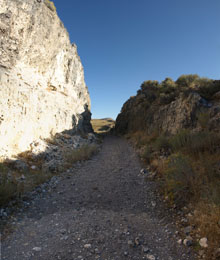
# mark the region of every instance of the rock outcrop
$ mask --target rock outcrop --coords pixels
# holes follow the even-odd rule
[[[54,134],[66,130],[91,132],[92,130],[90,123],[90,99],[88,91],[84,81],[84,73],[82,64],[78,55],[76,45],[70,43],[69,36],[61,21],[58,17],[53,3],[47,0],[2,0],[0,4],[0,117],[0,155],[11,155],[31,148],[30,144],[41,138],[47,138]]]
[[[155,81],[156,82],[150,81],[143,83],[136,96],[131,97],[123,106],[121,111],[116,120],[116,124],[115,128],[117,133],[122,134],[133,133],[139,131],[146,131],[149,135],[156,131],[160,133],[175,134],[181,129],[199,130],[204,127],[219,131],[220,127],[220,105],[218,97],[220,88],[220,82],[209,80],[210,88],[209,90],[207,85],[201,89],[199,85],[197,88],[191,88],[186,86],[182,87],[173,82],[174,86],[164,86]],[[207,92],[211,90],[214,93],[209,100],[204,97],[207,96],[202,94],[207,87]],[[200,80],[203,84],[203,79]]]

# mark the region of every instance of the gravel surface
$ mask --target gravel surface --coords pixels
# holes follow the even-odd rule
[[[179,260],[194,259],[191,248],[177,243],[179,238],[176,231],[175,222],[170,211],[164,206],[156,192],[156,183],[145,178],[139,159],[131,146],[124,139],[109,136],[105,138],[101,152],[88,161],[74,167],[62,176],[54,179],[39,192],[20,209],[11,217],[7,225],[12,230],[2,241],[2,260],[22,260],[26,259],[35,260],[43,259],[48,260],[60,259],[65,260],[89,259],[112,260],[122,259]]]

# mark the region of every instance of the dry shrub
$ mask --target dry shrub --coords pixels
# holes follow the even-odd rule
[[[139,148],[152,143],[156,140],[159,134],[157,130],[153,130],[155,131],[151,131],[153,132],[149,134],[145,131],[137,131],[134,133],[129,135],[129,138],[132,139],[132,140],[138,148]]]
[[[38,156],[34,156],[34,155],[31,150],[29,150],[18,154],[16,157],[19,161],[20,160],[24,161],[28,164],[33,164],[39,168],[42,168],[42,165],[44,162],[43,158],[41,158]]]
[[[190,131],[186,129],[183,129],[181,130],[175,135],[170,138],[170,141],[173,152],[178,151],[183,148],[187,147],[191,141],[190,138],[191,140],[191,135]]]
[[[164,173],[165,183],[165,189],[167,194],[170,199],[174,201],[177,205],[178,206],[182,206],[184,205],[192,199],[195,195],[199,193],[198,177],[194,171],[188,157],[181,154],[172,154],[167,162]]]
[[[25,187],[24,182],[20,181],[18,181],[19,177],[24,174],[21,173],[21,172],[10,171],[12,170],[9,168],[7,163],[3,162],[1,163],[0,164],[0,207],[6,205],[10,200],[15,198],[21,196],[24,191],[25,191]]]
[[[143,150],[141,152],[141,156],[143,160],[147,163],[151,163],[149,162],[151,161],[153,157],[153,153],[152,148],[148,145],[146,146],[145,146]]]
[[[206,259],[209,260],[215,260],[220,258],[216,258],[216,251],[219,247],[220,235],[220,207],[210,203],[209,201],[200,201],[195,207],[194,216],[195,217],[191,218],[192,224],[196,226],[196,230],[199,230],[201,238],[202,237],[207,237],[208,241],[208,246],[206,254]]]
[[[30,170],[28,172],[24,171],[23,172],[19,171],[11,170],[9,166],[8,168],[8,163],[0,163],[0,207],[5,205],[11,200],[20,197],[24,193],[30,191],[35,187],[43,183],[49,179],[53,176],[49,173],[43,173],[42,171]],[[24,180],[21,179],[21,176],[24,176]]]
[[[65,159],[68,165],[70,165],[78,161],[82,161],[87,160],[93,155],[97,152],[98,148],[97,145],[90,145],[86,144],[88,145],[83,145],[81,148],[70,151],[68,151],[65,155]]]
[[[30,191],[31,190],[35,187],[47,181],[53,176],[55,175],[49,172],[45,172],[38,170],[33,170],[28,173],[30,174],[26,176],[27,178],[27,183],[26,188],[25,186],[26,191]]]
[[[202,188],[201,195],[202,199],[204,199],[208,200],[211,204],[214,204],[220,206],[220,163],[219,159],[220,157],[220,153],[218,152],[217,152],[213,154],[208,153],[200,154],[199,158],[197,161],[193,160],[193,167],[199,176],[202,183],[201,190]]]
[[[186,74],[182,75],[176,80],[176,84],[180,87],[185,87],[185,86],[190,88],[194,88],[197,84],[197,83],[200,78],[197,74],[189,74],[185,75]]]
[[[204,98],[209,100],[213,99],[214,95],[218,92],[220,91],[220,82],[218,79],[217,81],[208,79],[206,78],[200,78],[202,79],[198,80],[198,91],[200,95]]]
[[[200,125],[202,129],[206,129],[208,127],[208,123],[210,119],[210,117],[209,113],[205,112],[207,113],[200,113],[198,116],[198,122]]]
[[[167,136],[163,134],[161,135],[155,140],[154,144],[154,148],[158,151],[160,151],[162,149],[167,150],[171,148],[171,146],[170,141],[168,136],[167,138]]]
[[[214,133],[210,131],[202,131],[194,133],[193,133],[188,130],[184,129],[185,130],[182,130],[174,136],[170,138],[170,143],[172,148],[174,152],[182,150],[183,152],[196,156],[201,153],[207,152],[211,153],[215,152],[216,148],[220,143],[220,138],[219,134]]]
[[[6,174],[1,174],[0,179],[1,180],[0,187],[0,207],[4,205],[10,201],[10,200],[16,196],[18,189],[18,184],[15,182],[11,180],[9,180]]]
[[[29,150],[27,151],[26,151],[19,153],[16,157],[19,159],[27,161],[32,161],[33,159],[33,153]]]
[[[151,164],[151,168],[152,170],[157,172],[159,176],[163,176],[164,174],[165,169],[166,165],[166,161],[165,157],[164,159],[153,158],[155,159],[152,159]]]

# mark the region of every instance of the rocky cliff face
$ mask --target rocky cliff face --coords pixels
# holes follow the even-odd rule
[[[211,130],[219,131],[220,127],[220,104],[219,100],[220,90],[220,81],[216,81],[204,79],[197,79],[198,83],[193,88],[188,86],[180,86],[176,83],[172,81],[172,86],[166,86],[157,82],[150,81],[143,83],[136,96],[131,97],[123,106],[121,111],[116,120],[116,124],[115,128],[117,133],[123,134],[132,133],[139,131],[145,131],[149,134],[155,132],[171,134],[176,134],[181,129],[199,130],[205,127]],[[210,97],[207,100],[206,96]]]
[[[88,91],[84,81],[84,73],[82,64],[78,55],[76,45],[70,43],[69,36],[66,30],[57,15],[53,4],[47,0],[1,0],[0,7],[0,116],[0,155],[4,154],[11,155],[29,149],[32,142],[40,138],[46,138],[56,133],[69,129],[85,131],[91,131],[90,118],[90,100]]]

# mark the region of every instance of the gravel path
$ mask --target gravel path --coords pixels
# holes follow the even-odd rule
[[[189,248],[178,244],[175,226],[168,210],[164,209],[163,204],[155,194],[156,184],[151,181],[145,181],[144,176],[140,173],[141,165],[132,147],[123,139],[109,136],[105,138],[101,152],[90,160],[73,168],[55,181],[54,180],[33,199],[27,203],[28,207],[17,212],[10,221],[13,231],[2,242],[2,260],[22,260],[26,259],[35,260],[54,260],[58,259],[67,260],[89,259],[112,260],[122,259],[179,260],[194,259]]]

